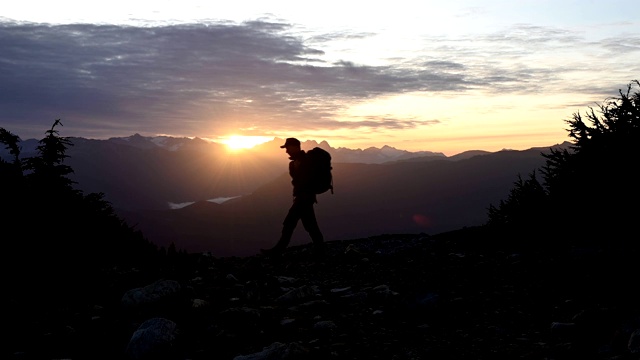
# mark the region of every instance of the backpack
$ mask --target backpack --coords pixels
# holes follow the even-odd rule
[[[316,146],[314,148],[306,152],[310,164],[311,176],[314,192],[317,194],[321,194],[329,190],[330,190],[333,195],[333,185],[331,159],[331,155],[325,150]]]

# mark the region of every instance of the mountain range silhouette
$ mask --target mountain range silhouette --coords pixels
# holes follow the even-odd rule
[[[173,243],[177,248],[192,252],[209,252],[217,256],[247,256],[273,244],[279,235],[282,220],[291,202],[291,188],[286,155],[279,147],[284,139],[276,139],[239,154],[229,155],[222,145],[198,139],[163,137],[144,137],[137,134],[129,137],[95,140],[72,138],[74,146],[69,148],[67,162],[74,170],[72,178],[84,192],[104,192],[106,198],[126,221],[140,230],[154,243],[166,247]],[[505,198],[518,175],[526,175],[545,163],[541,153],[554,149],[567,148],[569,143],[523,150],[505,150],[496,152],[470,151],[448,157],[440,153],[426,151],[410,152],[389,147],[361,149],[331,148],[327,142],[305,141],[301,148],[323,147],[332,154],[335,194],[319,194],[315,211],[326,239],[339,240],[384,234],[415,233],[434,234],[482,224],[487,221],[487,208]],[[300,225],[292,239],[292,244],[303,244],[309,240]],[[193,202],[182,209],[170,209],[168,203]],[[208,201],[219,197],[236,197],[221,204]],[[29,156],[29,142],[23,144],[23,156]]]

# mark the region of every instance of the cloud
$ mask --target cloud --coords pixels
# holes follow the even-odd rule
[[[0,22],[0,102],[2,126],[22,136],[35,130],[41,134],[55,117],[87,128],[86,137],[165,133],[180,136],[208,136],[202,132],[222,132],[232,128],[247,128],[267,134],[277,130],[336,128],[408,128],[431,123],[429,119],[402,119],[389,115],[342,120],[351,104],[381,97],[420,92],[464,92],[470,89],[482,89],[488,93],[542,91],[550,84],[558,84],[564,74],[576,71],[564,64],[551,68],[534,63],[535,53],[585,45],[578,35],[561,29],[521,25],[497,33],[457,38],[425,36],[422,40],[423,47],[410,55],[396,56],[385,65],[359,64],[349,59],[327,62],[324,46],[338,39],[369,39],[377,35],[370,32],[337,32],[305,37],[286,22],[256,20],[242,23],[214,22],[147,27],[87,24],[57,25],[9,22]],[[614,45],[607,43],[593,46],[611,51],[638,54],[638,37],[629,37],[624,44]]]
[[[390,93],[419,90],[423,88],[413,72],[403,74],[386,67],[357,66],[349,63],[321,64],[314,57],[321,55],[323,51],[306,46],[299,38],[283,34],[288,24],[253,21],[238,25],[221,23],[148,27],[78,24],[74,25],[4,24],[0,27],[0,46],[3,50],[0,60],[1,80],[3,84],[0,102],[7,111],[3,116],[16,122],[28,121],[35,116],[47,119],[60,114],[96,119],[107,123],[135,119],[142,132],[158,128],[158,119],[186,121],[195,115],[210,114],[212,118],[260,120],[267,129],[286,118],[320,119],[338,113],[346,101]]]

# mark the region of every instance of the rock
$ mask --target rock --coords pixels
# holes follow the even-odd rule
[[[177,359],[176,348],[173,346],[176,339],[176,324],[169,320],[161,318],[153,318],[142,323],[138,329],[133,334],[126,349],[126,353],[130,358],[135,360],[170,359]]]

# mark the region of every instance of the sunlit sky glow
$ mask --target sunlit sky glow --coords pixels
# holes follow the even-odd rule
[[[326,1],[314,3],[294,1],[113,1],[107,2],[22,0],[4,4],[0,17],[0,126],[23,138],[42,138],[55,119],[62,119],[61,135],[102,139],[137,134],[148,136],[163,134],[178,137],[199,137],[227,143],[231,136],[252,136],[248,140],[296,137],[302,140],[328,141],[332,147],[365,148],[387,145],[406,150],[430,150],[452,155],[467,150],[523,149],[560,143],[568,139],[565,120],[618,94],[633,80],[640,78],[640,25],[636,0],[472,1]]]
[[[219,138],[211,140],[216,142],[225,144],[231,151],[238,151],[251,148],[259,144],[267,142],[273,139],[272,137],[258,136],[231,135],[223,138]]]

